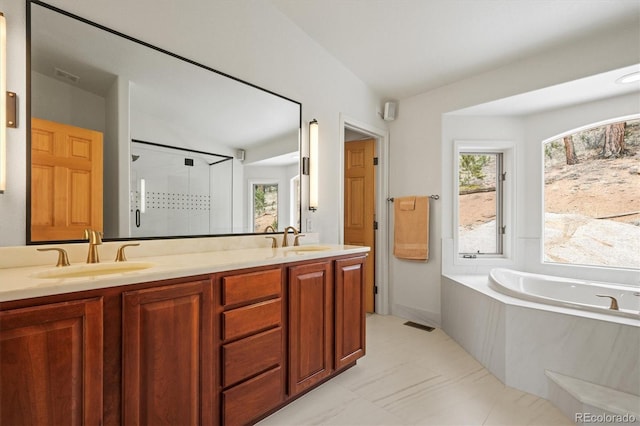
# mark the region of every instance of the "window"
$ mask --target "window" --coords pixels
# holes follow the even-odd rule
[[[503,154],[499,152],[460,150],[458,154],[458,162],[457,166],[458,176],[458,254],[464,258],[475,258],[481,256],[499,256],[504,254],[504,234],[505,230],[503,210],[503,183],[506,176],[503,165]]]
[[[640,175],[640,119],[634,119],[610,122],[566,134],[543,143],[544,157],[544,261],[557,263],[632,268],[640,268]]]

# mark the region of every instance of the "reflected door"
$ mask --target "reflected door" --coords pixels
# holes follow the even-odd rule
[[[36,118],[32,118],[31,139],[31,241],[72,240],[82,239],[86,228],[103,231],[103,136],[100,132]]]

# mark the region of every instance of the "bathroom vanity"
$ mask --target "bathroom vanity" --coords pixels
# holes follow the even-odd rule
[[[364,272],[368,247],[328,246],[310,250],[303,247],[267,248],[144,258],[153,267],[94,276],[80,268],[79,276],[40,278],[65,268],[30,267],[0,270],[1,288],[15,287],[14,297],[4,296],[0,305],[0,424],[169,424],[240,425],[253,423],[354,364],[365,353]]]

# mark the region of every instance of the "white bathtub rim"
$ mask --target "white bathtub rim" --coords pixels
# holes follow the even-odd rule
[[[490,287],[500,293],[504,293],[516,298],[549,305],[557,306],[603,314],[608,316],[623,317],[640,320],[640,311],[636,310],[621,309],[617,311],[613,311],[601,306],[575,302],[565,301],[545,296],[532,294],[512,288],[507,285],[502,284],[498,275],[502,273],[514,273],[527,277],[538,279],[583,285],[591,285],[602,288],[604,292],[609,289],[628,291],[640,291],[636,286],[631,286],[623,284],[616,284],[597,281],[590,281],[532,273],[520,271],[514,269],[500,268],[495,268],[490,271],[488,283]]]
[[[553,313],[580,317],[597,320],[611,322],[640,328],[640,319],[629,318],[621,316],[613,316],[608,314],[577,309],[571,307],[551,305],[540,302],[536,302],[527,300],[502,293],[491,287],[488,274],[443,274],[443,277],[447,278],[459,284],[477,291],[502,303],[508,305],[532,309],[545,311]]]

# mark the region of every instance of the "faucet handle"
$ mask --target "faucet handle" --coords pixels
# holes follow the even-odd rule
[[[609,298],[611,299],[611,303],[609,309],[614,310],[619,310],[619,308],[618,303],[616,298],[612,296],[606,295],[597,294],[596,296],[599,297],[604,297]]]
[[[134,246],[138,246],[141,244],[137,243],[128,243],[130,244],[125,244],[119,247],[117,251],[117,256],[116,254],[115,262],[123,262],[127,260],[125,254],[125,248],[128,247]]]
[[[57,251],[58,253],[58,258],[57,262],[56,267],[59,267],[70,266],[70,262],[69,262],[67,253],[64,249],[60,248],[38,248],[37,250],[42,252],[47,251]]]
[[[264,238],[271,239],[272,241],[271,248],[277,248],[277,238],[273,236],[268,236]]]
[[[304,237],[306,235],[304,234],[296,234],[294,238],[294,246],[298,246],[300,245],[299,240],[300,237]]]

